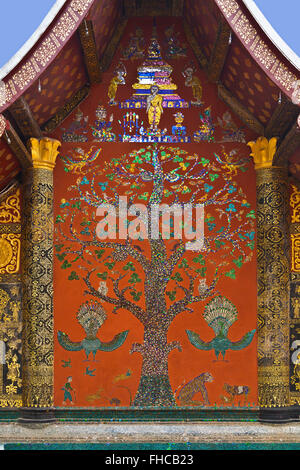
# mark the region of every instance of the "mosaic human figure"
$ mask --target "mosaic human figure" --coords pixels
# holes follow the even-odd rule
[[[119,85],[123,85],[125,84],[126,70],[123,64],[119,64],[115,72],[115,74],[111,80],[109,85],[108,90],[109,105],[116,105],[117,103],[115,99],[116,97],[117,90]]]
[[[157,86],[152,86],[150,90],[150,94],[147,98],[147,108],[148,118],[149,124],[151,129],[157,129],[160,121],[163,110],[162,104],[163,98],[159,93],[159,87]]]
[[[203,104],[202,99],[202,87],[200,79],[198,77],[194,75],[194,71],[192,67],[188,67],[184,70],[183,75],[185,78],[185,86],[190,87],[192,88],[193,98],[194,99],[190,102],[194,105],[198,105],[198,106]]]
[[[75,393],[75,392],[71,385],[72,380],[72,376],[67,377],[67,381],[62,389],[64,392],[64,399],[62,404],[65,405],[66,405],[68,401],[69,401],[71,405],[73,404],[73,400],[72,393],[76,394]]]

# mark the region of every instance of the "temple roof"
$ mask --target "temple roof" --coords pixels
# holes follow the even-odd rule
[[[129,17],[158,16],[171,16],[182,17],[187,37],[201,67],[206,73],[209,81],[216,84],[219,96],[245,124],[259,135],[278,138],[277,151],[275,158],[277,163],[289,162],[290,176],[300,178],[300,134],[297,121],[300,111],[295,99],[295,81],[300,80],[299,59],[284,43],[255,9],[251,0],[58,0],[38,29],[22,48],[0,71],[0,76],[5,85],[6,99],[2,102],[0,89],[0,112],[6,121],[6,129],[0,141],[0,190],[16,177],[29,158],[27,144],[29,137],[41,137],[49,134],[87,97],[92,86],[101,82],[102,75],[110,64]]]

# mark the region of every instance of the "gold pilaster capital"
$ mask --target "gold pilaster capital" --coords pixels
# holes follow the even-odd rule
[[[34,168],[40,168],[47,169],[52,171],[55,168],[56,158],[59,152],[57,147],[60,147],[61,143],[60,141],[46,137],[40,139],[34,138],[30,138],[31,149],[32,163]]]
[[[275,155],[277,142],[277,138],[273,137],[269,140],[263,136],[259,136],[256,141],[251,141],[246,144],[251,148],[252,152],[250,154],[253,158],[254,164],[256,170],[264,168],[268,168],[272,167],[274,155]]]

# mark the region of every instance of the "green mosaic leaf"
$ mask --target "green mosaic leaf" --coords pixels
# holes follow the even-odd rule
[[[236,266],[240,268],[243,264],[243,257],[241,254],[238,258],[238,259],[232,261],[236,264]]]
[[[67,262],[69,261],[65,260],[63,264],[61,266],[62,269],[65,269],[71,267],[71,264]]]
[[[225,273],[226,276],[232,278],[232,279],[236,279],[236,274],[235,269],[231,269],[229,272]]]
[[[128,270],[135,271],[135,267],[133,263],[132,262],[128,262],[123,268],[123,270],[126,270],[124,271]]]
[[[141,297],[142,293],[143,292],[130,291],[131,296],[132,296],[135,301],[139,301]]]
[[[181,268],[188,267],[188,263],[186,259],[182,259],[181,263],[178,265],[178,268]]]
[[[74,271],[72,271],[70,275],[68,277],[69,280],[79,280],[79,278],[76,272]]]
[[[147,199],[149,195],[149,194],[148,192],[144,192],[143,194],[138,196],[138,199],[147,200]]]
[[[112,270],[115,265],[115,262],[111,262],[110,264],[110,262],[107,262],[103,264],[108,267],[109,270]]]
[[[55,221],[55,223],[64,222],[64,218],[60,215],[57,215]]]
[[[98,276],[101,280],[102,279],[106,280],[108,276],[108,273],[106,272],[102,273],[97,273],[97,278]]]
[[[208,164],[209,164],[210,161],[209,160],[202,157],[201,160],[202,165],[205,166]]]
[[[255,211],[253,210],[249,212],[246,216],[246,217],[255,219],[256,218],[255,213]]]
[[[92,222],[90,221],[84,221],[79,224],[82,226],[90,226]]]
[[[172,291],[166,291],[166,295],[168,296],[171,301],[174,301],[176,297],[176,290]]]
[[[175,275],[170,278],[174,280],[175,280],[180,282],[184,280],[183,279],[180,274],[181,273],[176,272],[178,273],[173,274]]]
[[[138,275],[137,273],[133,273],[128,281],[130,283],[136,283],[141,282],[141,280]]]
[[[105,251],[104,249],[99,249],[101,250],[95,250],[95,253],[98,259],[100,259]]]
[[[197,257],[193,258],[193,262],[197,263],[201,263],[199,264],[203,265],[205,264],[205,261],[202,254],[199,254]]]
[[[212,182],[220,176],[217,174],[209,174],[209,177],[211,181]]]
[[[196,269],[196,272],[200,274],[201,277],[204,277],[206,273],[207,269],[206,267],[202,267],[204,268]]]

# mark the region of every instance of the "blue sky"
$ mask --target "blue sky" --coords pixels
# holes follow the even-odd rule
[[[256,4],[266,18],[275,30],[295,53],[300,57],[300,36],[299,32],[300,20],[300,0],[255,0]]]
[[[12,57],[34,32],[56,1],[57,0],[0,0],[0,68]],[[299,31],[300,9],[300,0],[255,0],[258,7],[277,32],[297,55],[300,56],[300,38]]]
[[[56,0],[0,0],[0,67],[2,67],[23,45],[30,37],[38,27],[51,8],[56,2]]]

